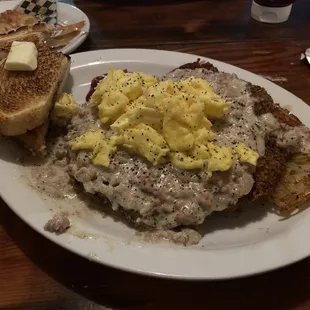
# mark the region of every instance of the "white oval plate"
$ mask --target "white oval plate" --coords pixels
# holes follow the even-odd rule
[[[199,245],[188,248],[171,244],[144,244],[135,237],[135,231],[123,223],[82,208],[72,216],[72,227],[65,234],[58,236],[44,231],[43,226],[46,221],[51,218],[56,209],[54,201],[47,197],[42,197],[21,178],[27,169],[16,164],[16,147],[3,141],[1,146],[0,161],[0,194],[13,211],[32,227],[44,236],[67,249],[87,258],[112,267],[148,275],[182,279],[219,279],[245,276],[271,270],[297,261],[309,255],[310,249],[308,238],[310,234],[310,208],[284,221],[276,215],[266,211],[263,206],[253,207],[239,216],[229,217],[219,214],[206,220],[205,227],[206,233]],[[72,55],[71,78],[68,82],[67,91],[72,93],[79,102],[83,103],[92,78],[105,72],[112,66],[133,71],[142,71],[156,75],[161,75],[185,63],[195,61],[199,56],[165,51],[136,49],[117,49],[88,52]],[[272,96],[274,100],[284,106],[291,105],[293,111],[306,125],[310,126],[310,109],[305,103],[284,89],[261,77],[236,67],[210,59],[199,57],[204,60],[209,61],[221,70],[230,73],[235,73],[241,78],[266,88]]]
[[[72,40],[64,47],[59,50],[66,54],[70,54],[80,46],[86,39],[89,33],[90,29],[90,22],[86,14],[76,7],[62,2],[57,2],[58,20],[66,24],[73,24],[85,20],[85,26],[81,30],[85,32],[85,34],[81,34],[76,37]],[[18,0],[14,0],[10,1],[0,1],[0,12],[3,12],[7,10],[12,9],[21,1]]]

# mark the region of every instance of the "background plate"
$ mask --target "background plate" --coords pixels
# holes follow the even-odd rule
[[[187,248],[170,244],[145,244],[136,239],[134,230],[112,217],[104,217],[99,213],[78,205],[74,210],[67,210],[71,214],[73,225],[67,233],[59,236],[48,233],[43,230],[44,223],[59,209],[66,210],[66,206],[49,198],[40,196],[27,182],[27,167],[21,167],[16,162],[17,147],[7,140],[2,140],[0,158],[0,194],[15,213],[36,230],[51,240],[65,248],[89,259],[121,269],[156,276],[183,279],[220,279],[244,276],[274,269],[298,261],[310,254],[308,238],[310,234],[310,208],[284,221],[276,215],[268,211],[268,206],[258,205],[239,215],[233,214],[229,216],[220,213],[207,219],[204,226],[205,234],[199,245]],[[117,49],[88,52],[72,55],[72,65],[71,74],[66,90],[72,93],[79,103],[83,103],[92,78],[108,71],[111,66],[132,71],[142,71],[156,75],[161,75],[185,63],[195,61],[199,56],[164,51],[135,49]],[[223,71],[236,74],[241,78],[266,88],[275,101],[284,106],[292,105],[292,110],[306,125],[310,127],[310,109],[304,102],[284,89],[261,77],[236,67],[210,59],[199,57],[204,60],[209,61]]]
[[[62,2],[57,2],[58,16],[58,20],[66,22],[68,24],[73,24],[85,20],[85,25],[81,30],[86,32],[86,34],[80,35],[75,38],[69,42],[66,46],[60,49],[63,53],[68,54],[72,53],[75,50],[85,41],[90,30],[90,23],[88,18],[86,14],[76,7]],[[20,2],[19,0],[15,1],[0,1],[0,12],[3,12],[7,10],[12,9]]]

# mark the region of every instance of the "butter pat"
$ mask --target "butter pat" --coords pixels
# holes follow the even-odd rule
[[[6,61],[4,68],[9,71],[33,71],[37,69],[37,62],[38,52],[36,46],[33,42],[24,42],[14,41],[11,46],[11,48]]]

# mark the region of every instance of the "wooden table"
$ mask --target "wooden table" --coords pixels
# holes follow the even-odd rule
[[[76,256],[53,244],[38,234],[21,221],[5,204],[0,203],[0,309],[111,309],[281,309],[310,309],[310,258],[292,266],[270,273],[245,279],[219,282],[177,282],[148,278],[122,272],[95,264]],[[108,48],[133,47],[162,49],[186,52],[213,58],[233,64],[258,74],[280,79],[279,84],[305,101],[310,103],[310,69],[299,61],[301,52],[310,46],[310,0],[300,0],[296,2],[290,19],[287,23],[276,25],[266,25],[250,20],[250,0],[220,0],[198,1],[163,0],[152,1],[78,0],[74,2],[89,16],[91,23],[91,32],[86,42],[78,50],[83,51]]]

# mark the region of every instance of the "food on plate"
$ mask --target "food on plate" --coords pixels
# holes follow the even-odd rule
[[[184,65],[161,77],[155,77],[146,73],[134,72],[112,68],[105,74],[93,80],[86,104],[78,107],[73,98],[66,94],[60,96],[54,107],[51,118],[53,134],[48,141],[49,154],[43,166],[34,168],[33,178],[37,180],[41,191],[62,199],[72,194],[73,187],[88,198],[95,197],[103,207],[109,202],[112,210],[121,214],[140,231],[145,240],[167,239],[186,245],[199,243],[200,236],[195,229],[204,222],[205,218],[215,212],[236,208],[240,199],[245,197],[254,200],[262,196],[275,202],[281,209],[291,211],[310,199],[309,192],[310,188],[309,179],[310,130],[294,116],[274,102],[265,89],[247,82],[232,74],[220,72],[213,65],[199,61]],[[41,185],[40,180],[43,172],[50,177]]]
[[[275,189],[270,196],[271,201],[275,203],[279,207],[281,212],[289,214],[299,208],[306,207],[305,203],[310,202],[310,157],[309,153],[307,154],[299,154],[295,155],[286,163],[286,167],[284,173],[280,177],[280,179]]]
[[[38,53],[37,58],[37,68],[32,71],[8,71],[5,66],[6,60],[4,56],[0,61],[0,78],[1,82],[0,95],[0,134],[6,136],[13,136],[17,138],[28,146],[32,145],[31,150],[41,152],[44,148],[44,137],[47,131],[49,116],[55,102],[55,97],[62,92],[70,67],[70,58],[62,54],[43,45],[37,45],[36,48]],[[4,55],[8,55],[9,48],[3,49]]]
[[[63,212],[59,212],[54,215],[52,219],[51,219],[45,224],[44,229],[47,231],[58,234],[64,233],[71,225],[71,222],[67,214]]]
[[[33,42],[24,42],[14,41],[12,44],[4,65],[4,69],[8,71],[33,71],[37,69],[37,64],[38,52],[36,46]]]
[[[72,96],[66,93],[61,93],[58,97],[54,106],[51,114],[51,118],[56,121],[63,120],[69,120],[78,113],[78,112],[80,108],[79,106]]]
[[[31,153],[35,155],[46,156],[46,139],[51,121],[60,128],[66,126],[71,117],[77,113],[79,109],[79,107],[71,95],[64,93],[62,93],[57,97],[56,102],[53,99],[54,105],[44,124],[32,130],[28,131],[24,134],[20,135],[14,137],[24,145]],[[59,91],[63,88],[61,87]]]
[[[5,48],[11,45],[13,41],[21,41],[32,42],[36,44],[42,44],[52,35],[53,31],[53,27],[52,25],[42,24],[36,24],[36,25],[28,27],[23,27],[16,30],[7,34],[0,35],[0,48]]]
[[[73,119],[71,124],[75,132],[68,132],[70,165],[69,174],[82,184],[85,191],[107,197],[111,201],[113,209],[121,211],[134,225],[151,229],[173,229],[180,226],[196,226],[201,224],[208,215],[215,211],[221,211],[235,206],[240,198],[249,195],[254,199],[271,194],[272,189],[275,189],[287,162],[292,154],[300,152],[309,152],[309,129],[302,125],[294,126],[297,119],[273,103],[272,98],[263,90],[237,78],[236,76],[218,72],[215,68],[207,64],[205,68],[199,63],[194,63],[175,70],[158,81],[139,73],[130,73],[119,70],[112,70],[98,83],[87,108],[96,111],[89,115],[89,127],[84,124],[81,131],[78,125],[80,115]]]
[[[209,157],[208,171],[228,170],[232,162],[231,158],[232,154],[229,149],[217,146],[212,142],[215,135],[210,131],[211,123],[206,116],[220,117],[228,107],[228,103],[215,95],[206,82],[201,79],[189,79],[176,83],[171,80],[158,82],[154,77],[139,73],[126,73],[121,70],[111,69],[104,80],[101,81],[91,99],[91,104],[98,105],[98,114],[102,124],[109,123],[112,130],[118,133],[109,139],[105,139],[104,134],[100,130],[88,132],[70,142],[73,149],[93,149],[93,161],[100,164],[109,166],[108,161],[111,152],[115,152],[118,146],[126,148],[139,154],[155,165],[171,161],[175,166],[185,169],[202,168],[205,157]],[[98,140],[102,145],[100,150],[98,146]]]
[[[4,66],[5,58],[0,62],[0,77],[1,81],[0,98],[0,133],[3,135],[14,136],[22,134],[43,124],[46,119],[52,107],[53,102],[53,98],[59,91],[62,87],[67,75],[70,65],[70,61],[68,57],[42,45],[38,47],[38,63],[36,71],[24,72],[19,71],[15,72],[7,71]]]
[[[52,48],[56,48],[65,46],[80,33],[85,25],[84,21],[69,25],[53,25],[40,22],[40,20],[33,16],[12,10],[8,10],[0,14],[0,48],[4,48],[11,45],[13,41],[23,41],[32,42],[36,44],[45,44]]]
[[[42,125],[37,127],[32,130],[26,132],[26,133],[13,137],[17,140],[28,150],[35,155],[46,155],[46,135],[47,137],[50,121],[48,118]]]
[[[12,31],[16,31],[18,29],[24,27],[29,27],[33,26],[38,23],[38,21],[36,17],[16,11],[17,10],[8,10],[0,14],[0,35],[5,35]]]

